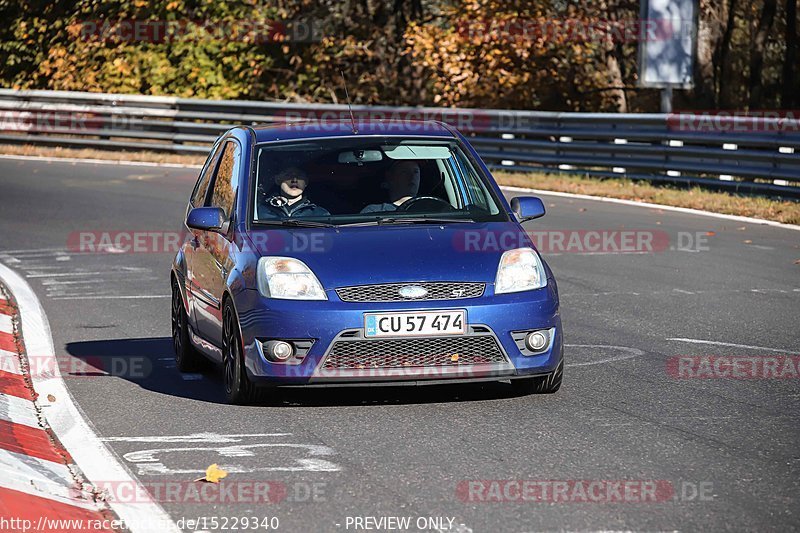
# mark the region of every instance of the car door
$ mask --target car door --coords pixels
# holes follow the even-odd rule
[[[192,330],[197,331],[195,316],[195,284],[192,265],[194,261],[195,252],[199,243],[200,231],[189,228],[185,223],[191,208],[204,206],[209,195],[212,178],[222,150],[222,143],[218,141],[212,148],[200,174],[187,207],[184,219],[184,232],[186,236],[181,245],[185,264],[185,280],[187,311],[187,316]]]
[[[242,149],[237,140],[229,137],[222,142],[220,157],[213,174],[210,192],[206,199],[206,206],[220,207],[223,211],[226,223],[220,231],[198,231],[198,243],[193,255],[192,266],[195,291],[195,315],[198,333],[204,338],[217,346],[221,346],[221,328],[222,314],[221,303],[228,275],[232,267],[232,259],[230,255],[235,200],[239,182],[239,174],[242,167],[241,160]]]

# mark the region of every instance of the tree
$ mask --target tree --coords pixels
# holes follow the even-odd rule
[[[763,5],[758,23],[752,43],[750,51],[749,87],[749,104],[750,108],[758,108],[763,103],[763,85],[762,74],[764,63],[764,51],[768,33],[772,27],[776,11],[777,4],[777,0],[763,0]]]
[[[782,69],[782,89],[781,104],[784,109],[791,109],[800,102],[800,98],[798,98],[798,88],[796,84],[796,71],[798,67],[798,45],[797,22],[797,0],[786,0],[785,7],[786,28],[785,29],[785,41],[786,47],[784,61]]]

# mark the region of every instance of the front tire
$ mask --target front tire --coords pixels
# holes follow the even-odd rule
[[[239,331],[238,319],[232,305],[226,301],[223,310],[223,374],[226,398],[229,404],[245,405],[254,401],[256,396],[256,389],[247,376],[244,364],[242,343]]]
[[[563,379],[563,369],[564,363],[562,358],[554,372],[543,376],[538,376],[530,378],[525,378],[515,379],[511,381],[512,387],[515,393],[519,395],[538,394],[552,394],[556,392],[560,389]]]
[[[173,346],[177,368],[182,372],[188,372],[193,371],[199,368],[202,361],[202,356],[192,345],[189,338],[188,327],[188,320],[181,292],[180,283],[173,278],[172,289],[171,320]]]

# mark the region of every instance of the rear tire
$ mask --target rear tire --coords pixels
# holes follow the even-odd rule
[[[181,292],[180,286],[177,280],[173,280],[172,287],[171,321],[173,346],[177,368],[182,372],[190,372],[198,369],[203,361],[202,356],[194,347],[190,342],[188,328],[188,320]]]
[[[245,370],[242,343],[239,331],[238,319],[232,305],[227,301],[223,308],[223,378],[225,389],[226,399],[230,404],[245,405],[253,402],[256,398],[256,388],[250,381]]]
[[[556,392],[560,389],[563,379],[563,368],[564,364],[562,359],[554,372],[543,376],[538,376],[530,378],[525,378],[515,379],[511,381],[512,387],[515,393],[519,395],[538,394],[551,394]]]

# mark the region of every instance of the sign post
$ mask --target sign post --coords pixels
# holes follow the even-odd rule
[[[641,0],[641,25],[642,31],[639,42],[639,85],[643,87],[661,89],[661,111],[667,113],[672,112],[672,92],[674,88],[689,89],[693,87],[693,67],[695,59],[697,38],[698,0]]]

